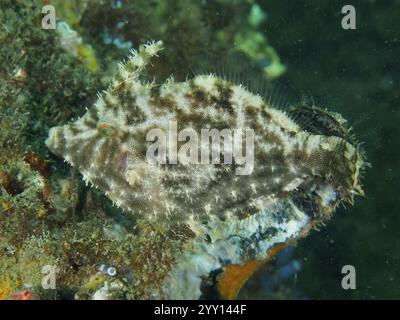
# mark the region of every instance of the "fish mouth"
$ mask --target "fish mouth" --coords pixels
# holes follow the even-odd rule
[[[321,222],[329,220],[329,219],[340,204],[348,203],[354,206],[354,196],[364,196],[364,192],[358,181],[359,177],[359,170],[362,165],[363,164],[355,162],[357,163],[349,163],[347,169],[351,170],[348,177],[344,180],[326,179],[328,178],[322,176],[314,177],[315,181],[310,181],[299,186],[290,196],[294,204],[302,211],[313,219]]]
[[[355,136],[352,132],[352,128],[344,118],[340,114],[317,107],[318,106],[308,104],[307,101],[302,101],[289,109],[288,114],[295,123],[303,130],[312,134],[327,136],[334,136],[343,140],[346,146],[345,159],[347,163],[347,168],[351,177],[350,182],[340,193],[343,194],[343,199],[352,204],[354,203],[354,195],[365,196],[360,181],[363,177],[366,168],[372,166],[366,160],[366,155],[361,143],[357,140]]]

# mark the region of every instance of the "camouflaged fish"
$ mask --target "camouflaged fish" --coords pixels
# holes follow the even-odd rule
[[[51,129],[46,143],[51,151],[79,169],[85,181],[97,187],[117,205],[127,211],[153,221],[181,221],[190,224],[201,219],[216,219],[222,221],[248,221],[248,218],[280,200],[288,201],[301,211],[309,216],[324,218],[329,217],[339,203],[345,201],[352,202],[354,194],[363,194],[360,184],[360,172],[365,166],[363,154],[347,128],[346,121],[339,115],[314,107],[299,104],[286,113],[275,108],[259,95],[251,92],[241,84],[234,84],[213,74],[198,75],[184,82],[175,82],[172,77],[160,85],[141,81],[140,77],[144,69],[148,67],[151,58],[157,56],[163,46],[162,41],[147,43],[131,53],[126,62],[120,64],[118,72],[106,91],[101,94],[95,104],[79,120]],[[146,137],[149,131],[157,128],[167,131],[170,121],[176,122],[179,130],[191,128],[199,132],[205,128],[222,130],[227,127],[232,130],[250,128],[254,131],[254,167],[250,175],[236,175],[238,163],[228,164],[161,164],[148,161],[146,155],[150,144]],[[211,152],[224,154],[218,149]],[[179,146],[185,145],[185,141],[180,141]]]

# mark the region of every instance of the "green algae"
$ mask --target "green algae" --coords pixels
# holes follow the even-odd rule
[[[266,58],[276,61],[277,55],[258,31],[258,18],[263,13],[254,9],[254,1],[229,1],[215,0],[204,3],[181,1],[139,1],[124,3],[121,9],[106,1],[77,1],[71,2],[55,1],[58,17],[80,36],[84,45],[75,55],[61,45],[62,33],[41,28],[43,2],[38,0],[28,1],[0,0],[0,61],[0,172],[1,176],[0,205],[0,297],[5,298],[12,292],[27,289],[37,293],[44,299],[89,299],[103,286],[111,287],[111,297],[128,299],[154,298],[164,278],[184,249],[186,242],[191,236],[186,230],[170,230],[127,218],[103,196],[83,184],[79,176],[61,160],[50,155],[44,143],[49,128],[84,114],[86,106],[91,105],[97,92],[103,89],[112,75],[115,62],[126,56],[129,46],[119,45],[115,40],[135,46],[146,38],[162,39],[169,44],[160,64],[155,67],[156,73],[165,78],[173,71],[179,78],[185,78],[193,65],[206,60],[210,52],[225,55],[231,51],[235,41],[239,44],[235,50],[251,53],[248,48],[258,50],[258,55],[247,54],[250,61]],[[46,265],[57,266],[57,281],[55,290],[42,289],[42,268]],[[45,173],[33,167],[25,158],[31,152],[38,162],[49,166],[49,172]],[[103,264],[116,267],[117,274],[114,278],[104,274],[98,268]],[[100,68],[94,73],[88,62],[88,55]],[[243,24],[250,37],[243,36]]]

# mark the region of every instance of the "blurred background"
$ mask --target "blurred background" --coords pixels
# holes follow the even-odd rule
[[[311,233],[308,237],[300,241],[288,261],[292,275],[281,279],[285,284],[271,293],[262,284],[275,277],[266,267],[257,273],[241,292],[244,297],[257,299],[283,295],[287,297],[333,299],[400,299],[400,203],[399,199],[400,129],[399,87],[400,73],[400,1],[294,1],[286,2],[272,1],[259,1],[260,6],[269,14],[264,26],[269,39],[288,69],[280,79],[295,91],[308,92],[327,103],[326,107],[342,114],[354,128],[354,132],[360,141],[364,143],[367,159],[371,164],[362,182],[366,198],[357,198],[353,207],[339,208],[327,226]],[[352,4],[356,10],[356,30],[342,30],[341,25],[341,9],[344,4]],[[353,265],[356,270],[357,290],[343,290],[341,286],[342,275],[341,270],[344,265]],[[293,260],[302,264],[294,274]]]

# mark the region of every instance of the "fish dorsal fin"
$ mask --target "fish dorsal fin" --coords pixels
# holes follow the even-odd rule
[[[199,75],[212,74],[233,84],[233,85],[242,86],[254,94],[260,95],[269,106],[284,111],[288,110],[292,106],[299,102],[298,96],[291,91],[284,83],[278,80],[269,80],[263,70],[263,66],[252,61],[244,54],[240,52],[232,50],[223,58],[217,55],[210,53],[208,57],[203,57],[197,60],[202,62],[190,67],[190,71],[188,77],[189,79]]]

